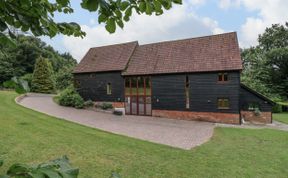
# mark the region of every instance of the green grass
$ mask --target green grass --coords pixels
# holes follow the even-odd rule
[[[273,114],[273,118],[274,120],[288,124],[288,112],[284,112],[282,113],[275,113]]]
[[[15,162],[28,163],[38,163],[66,155],[71,159],[73,166],[80,168],[80,177],[105,177],[109,177],[112,170],[118,170],[123,178],[129,177],[134,178],[162,178],[221,177],[287,177],[288,173],[288,132],[267,129],[263,130],[255,130],[228,128],[216,128],[212,140],[201,146],[187,151],[166,146],[147,142],[113,134],[86,127],[48,116],[19,106],[14,103],[14,98],[17,94],[10,92],[0,92],[0,159],[4,159],[5,163],[4,167],[0,168],[0,175],[6,170],[8,166]]]

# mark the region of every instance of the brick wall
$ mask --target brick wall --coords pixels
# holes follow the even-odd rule
[[[206,112],[199,112],[181,111],[177,111],[159,110],[153,110],[152,112],[152,116],[159,117],[163,117],[175,119],[191,120],[204,121],[221,123],[234,124],[240,124],[240,116],[239,114],[227,113]]]
[[[259,116],[255,115],[254,111],[241,111],[241,118],[244,118],[245,122],[246,121],[257,123],[271,123],[272,121],[272,113],[270,112],[261,112]]]
[[[125,106],[124,102],[112,102],[113,107],[116,108],[125,108]]]

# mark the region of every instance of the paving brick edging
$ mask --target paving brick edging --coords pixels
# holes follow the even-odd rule
[[[14,99],[17,104],[19,104],[23,98],[27,97],[27,94],[23,94],[19,96],[18,96]]]

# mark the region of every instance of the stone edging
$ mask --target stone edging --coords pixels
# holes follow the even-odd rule
[[[14,99],[17,104],[19,104],[23,98],[27,97],[27,94],[23,94],[19,96],[18,96]]]

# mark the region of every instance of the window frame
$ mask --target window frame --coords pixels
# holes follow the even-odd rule
[[[109,81],[106,86],[106,94],[108,95],[112,95],[112,85]]]
[[[230,109],[230,99],[227,97],[218,97],[217,100],[217,108],[221,110],[225,110]],[[221,106],[223,105],[225,105],[225,100],[227,100],[228,106]],[[219,104],[219,100],[222,100],[222,102],[220,107]]]
[[[228,72],[220,72],[219,74],[218,72],[217,78],[217,82],[220,83],[225,83],[229,81]],[[221,79],[221,80],[218,79],[222,78]],[[227,80],[225,80],[226,77]]]
[[[186,109],[190,109],[190,82],[189,77],[187,74],[185,77],[185,107]]]

